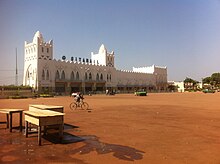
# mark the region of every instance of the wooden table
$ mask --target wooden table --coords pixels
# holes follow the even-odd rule
[[[28,136],[28,123],[30,123],[36,125],[37,125],[38,129],[38,144],[41,145],[41,135],[42,127],[51,125],[55,125],[59,126],[59,137],[62,141],[63,134],[64,118],[64,113],[57,112],[48,110],[38,110],[36,111],[24,111],[25,119],[25,134],[27,138]]]
[[[0,113],[5,113],[7,117],[7,123],[6,121],[7,127],[7,129],[8,127],[11,133],[12,131],[12,127],[13,129],[12,125],[13,115],[15,113],[19,113],[20,117],[19,126],[20,131],[22,131],[22,114],[24,110],[22,109],[0,109]]]
[[[63,111],[64,107],[62,106],[49,105],[45,105],[41,104],[39,105],[29,105],[29,111],[44,110],[50,110],[58,112],[62,112],[63,114]]]

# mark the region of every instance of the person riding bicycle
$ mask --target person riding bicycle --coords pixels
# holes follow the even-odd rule
[[[73,110],[74,110],[78,107],[79,107],[84,110],[88,110],[89,106],[89,104],[88,103],[83,101],[84,97],[82,96],[84,95],[79,92],[71,94],[74,96],[74,100],[73,98],[74,101],[70,103],[70,109]]]
[[[76,102],[79,103],[81,99],[83,100],[84,99],[83,96],[80,92],[77,92],[77,94],[75,98]]]

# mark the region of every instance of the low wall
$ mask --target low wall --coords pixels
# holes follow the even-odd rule
[[[1,99],[8,98],[11,96],[19,96],[32,97],[33,96],[31,88],[30,90],[0,90],[0,97]]]

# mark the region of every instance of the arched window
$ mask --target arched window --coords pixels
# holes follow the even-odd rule
[[[85,80],[89,79],[88,78],[87,71],[85,74]]]
[[[70,79],[73,80],[74,80],[74,72],[72,71]]]
[[[79,80],[79,73],[77,71],[76,75],[76,79]]]
[[[42,80],[45,80],[45,71],[43,69],[42,74]]]
[[[66,72],[62,71],[61,78],[63,81],[65,78],[65,73]]]
[[[56,73],[55,79],[60,79],[60,75],[58,69]]]
[[[100,78],[100,80],[103,80],[103,75],[101,73]]]
[[[97,72],[96,79],[98,82],[99,80],[99,74]]]
[[[111,73],[109,78],[110,80],[111,82]]]
[[[92,80],[92,75],[90,71],[89,76],[89,80]]]
[[[109,78],[108,74],[107,73],[107,82]]]
[[[49,71],[47,69],[46,80],[49,80]]]

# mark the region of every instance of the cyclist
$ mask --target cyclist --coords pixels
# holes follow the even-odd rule
[[[81,107],[81,109],[86,110],[90,107],[89,106],[88,103],[84,102],[83,99],[84,99],[83,94],[82,94],[79,92],[78,92],[74,94],[74,98],[75,102],[72,102],[70,105],[70,109],[74,110],[78,107]]]
[[[84,99],[82,94],[79,92],[77,92],[77,94],[75,98],[76,102],[79,103],[81,99]]]

